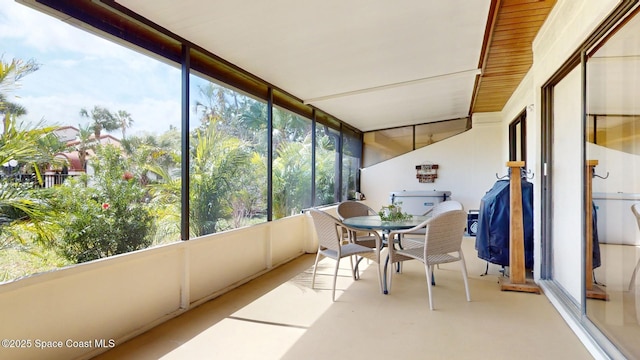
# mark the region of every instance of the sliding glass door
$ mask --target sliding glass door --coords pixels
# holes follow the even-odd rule
[[[591,183],[597,223],[592,240],[595,244],[596,256],[593,261],[601,260],[601,265],[594,270],[594,285],[606,293],[605,300],[587,293],[587,317],[629,358],[640,358],[640,294],[640,280],[634,273],[640,260],[640,222],[631,209],[640,204],[640,15],[631,14],[586,53],[586,117],[585,160],[592,165]]]

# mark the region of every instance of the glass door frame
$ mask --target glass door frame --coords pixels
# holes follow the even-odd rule
[[[553,211],[552,207],[553,199],[553,189],[552,185],[553,173],[552,162],[553,158],[554,88],[562,80],[576,67],[580,66],[581,76],[581,120],[582,138],[586,139],[587,120],[586,109],[587,98],[586,89],[586,61],[588,52],[600,42],[627,16],[638,6],[639,0],[622,0],[609,16],[599,25],[565,62],[543,85],[541,89],[541,159],[542,168],[541,193],[541,267],[540,282],[544,287],[546,292],[553,296],[558,301],[558,305],[600,348],[606,355],[616,358],[622,355],[615,345],[611,342],[587,316],[586,285],[586,250],[585,215],[583,211],[581,222],[581,249],[582,257],[581,296],[580,303],[576,303],[554,279],[553,272]],[[582,141],[581,149],[582,169],[586,167],[586,141]],[[582,209],[585,209],[585,184],[583,179],[582,190]]]

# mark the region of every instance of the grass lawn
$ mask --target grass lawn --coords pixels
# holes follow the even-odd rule
[[[71,263],[60,257],[52,250],[33,245],[29,249],[23,250],[12,248],[0,250],[0,282],[4,282],[12,280],[37,273],[44,272],[68,265]]]
[[[11,247],[2,249],[0,245],[0,283],[11,281],[23,277],[38,273],[45,272],[73,264],[72,262],[56,254],[55,250],[35,244],[32,245],[24,246],[23,249]],[[179,234],[173,234],[155,242],[153,246],[179,241]],[[242,226],[247,226],[262,223],[266,221],[266,217],[256,217],[249,219],[245,219]],[[230,228],[228,223],[222,219],[223,228]]]

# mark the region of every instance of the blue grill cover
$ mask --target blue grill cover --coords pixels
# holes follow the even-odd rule
[[[509,180],[498,180],[482,199],[478,217],[478,224],[475,247],[478,253],[478,257],[492,263],[504,266],[509,266],[509,255],[510,197]],[[533,185],[522,178],[522,197],[524,236],[525,266],[528,270],[533,268]],[[593,220],[592,224],[593,230],[593,268],[601,267],[601,262],[597,228],[597,219],[596,206],[592,203],[593,213]]]
[[[597,208],[594,202],[592,202],[592,209],[593,213],[592,220],[592,227],[593,241],[592,245],[593,249],[592,258],[592,264],[594,269],[601,266],[601,262],[599,244],[597,226]]]
[[[510,180],[499,180],[494,185],[484,196],[481,201],[478,218],[478,224],[475,247],[478,253],[478,257],[492,263],[504,266],[509,266],[509,238],[510,216]],[[522,193],[523,223],[524,235],[525,265],[526,269],[533,269],[533,185],[522,178]]]

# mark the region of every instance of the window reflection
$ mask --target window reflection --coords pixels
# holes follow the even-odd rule
[[[425,124],[366,132],[364,135],[364,150],[363,159],[364,167],[370,166],[414,150],[441,141],[470,129],[470,122],[468,118],[462,118],[435,122]]]
[[[364,135],[364,166],[366,167],[392,158],[409,152],[414,149],[413,142],[413,126],[367,132]]]
[[[341,200],[351,200],[355,199],[355,194],[358,190],[360,161],[361,161],[362,144],[358,134],[343,129],[343,145],[342,168],[342,183]]]
[[[462,133],[470,128],[468,124],[469,122],[467,118],[443,121],[420,125],[415,126],[415,148],[417,149],[448,138],[455,135]]]
[[[636,98],[640,89],[640,16],[636,15],[601,44],[587,59],[587,78],[586,159],[599,161],[593,172],[603,177],[594,177],[592,182],[597,221],[597,231],[595,235],[600,244],[602,265],[594,271],[594,280],[605,287],[609,301],[587,299],[587,313],[591,321],[630,358],[640,358],[640,344],[636,341],[640,336],[640,287],[637,278],[632,280],[632,275],[640,257],[640,231],[630,206],[640,203],[640,184],[637,173],[640,169],[640,105]]]

